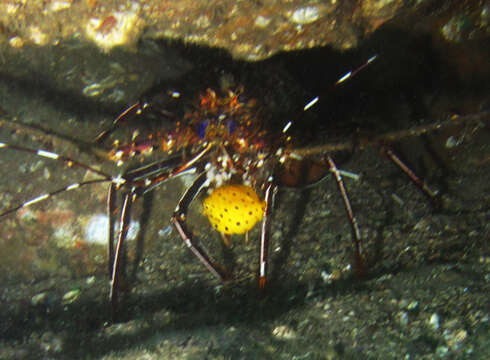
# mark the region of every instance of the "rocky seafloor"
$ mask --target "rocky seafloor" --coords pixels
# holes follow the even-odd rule
[[[107,1],[89,0],[74,1],[70,0],[32,1],[5,0],[0,3],[0,42],[14,49],[20,49],[27,45],[52,46],[71,40],[79,44],[92,43],[106,53],[117,47],[135,49],[141,39],[176,39],[187,43],[227,49],[236,59],[261,60],[283,51],[308,49],[327,45],[339,50],[355,49],[379,27],[390,21],[405,29],[413,29],[414,22],[421,18],[429,19],[434,30],[450,41],[462,41],[486,38],[489,32],[489,1],[457,1],[423,0],[416,1],[388,0],[327,1],[309,0],[293,1],[285,0],[239,1],[224,0],[216,1],[195,0],[167,1],[152,0],[148,1],[132,0]]]
[[[366,138],[375,134],[446,120],[457,115],[482,114],[479,120],[390,144],[442,197],[435,205],[380,153],[380,148],[356,146],[353,153],[332,153],[341,169],[360,175],[360,179],[344,179],[364,238],[366,259],[362,276],[356,275],[350,225],[333,177],[305,189],[280,189],[272,217],[270,282],[264,295],[257,291],[259,230],[254,228],[246,245],[239,236],[232,237],[232,247],[226,249],[201,213],[199,200],[191,208],[189,224],[213,257],[233,273],[236,280],[221,284],[193,257],[168,222],[188,179],[165,182],[134,207],[134,241],[129,243],[127,287],[117,323],[111,321],[104,226],[106,185],[96,185],[65,193],[0,219],[0,359],[450,359],[485,359],[489,357],[489,200],[488,63],[488,49],[480,39],[447,44],[422,26],[410,34],[388,24],[381,27],[357,49],[342,53],[328,48],[280,54],[262,62],[248,63],[234,60],[224,51],[156,40],[140,41],[130,53],[117,48],[105,55],[94,47],[65,43],[72,51],[50,51],[24,45],[15,53],[4,51],[0,82],[1,142],[56,151],[115,175],[120,170],[108,161],[101,161],[87,144],[127,106],[141,96],[149,98],[169,88],[180,87],[187,102],[208,87],[243,85],[246,98],[256,98],[262,105],[262,115],[279,134],[285,122],[293,117],[296,125],[292,135],[302,147]],[[0,149],[0,203],[4,209],[75,182],[92,179],[85,169],[70,168],[62,163],[16,151]],[[339,77],[377,53],[378,59],[342,86],[331,87]],[[298,113],[309,99],[326,92],[319,103],[305,114]],[[143,129],[146,124],[124,124],[117,133],[130,138],[135,128]]]

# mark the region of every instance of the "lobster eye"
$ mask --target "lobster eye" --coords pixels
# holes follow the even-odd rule
[[[232,134],[236,128],[236,122],[232,120],[229,120],[227,126],[228,124],[228,128],[229,134]]]
[[[206,120],[199,124],[198,128],[198,132],[199,136],[201,139],[204,138],[207,126],[208,126],[209,122],[210,121]]]

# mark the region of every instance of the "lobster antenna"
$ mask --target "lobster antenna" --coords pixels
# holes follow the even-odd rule
[[[4,143],[0,141],[0,149],[10,149],[23,152],[34,154],[34,155],[62,162],[69,167],[74,167],[72,166],[83,168],[91,172],[101,176],[108,180],[113,177],[93,167],[81,162],[65,156],[52,152],[40,149],[34,149],[22,146]]]
[[[99,183],[114,181],[111,179],[94,179],[96,180],[91,180],[72,184],[38,196],[18,205],[8,209],[0,213],[0,218],[17,211],[22,208],[25,208],[48,199],[52,197],[61,193],[77,189],[83,186]]]
[[[348,72],[342,76],[322,95],[318,95],[312,99],[303,107],[303,111],[306,111],[313,107],[320,99],[320,97],[325,95],[325,93],[329,93],[332,89],[341,84],[347,80],[353,77],[369,65],[375,60],[376,60],[378,56],[377,54],[372,56],[365,62],[360,66],[355,69]],[[282,131],[285,134],[292,125],[292,120],[287,122]]]
[[[85,169],[102,177],[102,178],[81,182],[75,183],[35,197],[19,205],[15,206],[0,213],[0,217],[2,217],[18,210],[32,205],[45,200],[51,197],[64,192],[74,190],[84,186],[96,183],[108,182],[112,182],[118,185],[122,184],[124,180],[120,178],[115,178],[93,167],[65,156],[60,155],[56,153],[40,149],[36,149],[0,142],[0,149],[9,149],[34,154],[34,155],[61,162],[70,167],[77,167]]]

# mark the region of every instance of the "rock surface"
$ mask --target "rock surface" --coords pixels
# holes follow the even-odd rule
[[[110,324],[106,247],[104,243],[106,185],[93,186],[66,193],[0,219],[0,359],[312,359],[489,358],[489,317],[488,294],[490,289],[489,216],[489,139],[488,116],[481,121],[392,144],[413,169],[444,195],[437,208],[373,146],[348,154],[332,153],[340,168],[361,176],[344,180],[365,241],[366,271],[360,279],[355,274],[350,226],[334,180],[330,176],[312,188],[301,190],[284,189],[277,195],[272,224],[270,287],[263,298],[257,293],[258,229],[251,231],[248,244],[233,236],[231,249],[221,247],[221,240],[202,215],[199,198],[191,208],[189,225],[215,259],[233,272],[235,280],[223,285],[217,282],[186,248],[168,221],[189,179],[164,184],[134,206],[134,241],[129,243],[129,281],[118,324]],[[106,128],[126,106],[142,96],[158,104],[161,95],[176,87],[182,90],[182,110],[196,105],[200,94],[210,87],[244,85],[244,96],[256,99],[263,106],[264,123],[280,132],[287,120],[295,120],[292,136],[303,146],[314,146],[445,120],[456,114],[486,113],[489,106],[489,48],[479,34],[486,31],[487,2],[455,2],[459,5],[431,8],[440,2],[418,2],[427,15],[409,23],[369,21],[366,29],[376,30],[354,50],[340,52],[328,48],[286,53],[252,63],[237,61],[224,51],[150,39],[151,18],[144,5],[115,7],[116,2],[5,2],[1,4],[17,18],[3,17],[0,92],[2,120],[15,118],[15,123],[1,123],[0,141],[64,154],[115,175],[122,171],[89,145],[97,133]],[[0,209],[91,177],[87,170],[20,152],[0,149]],[[106,19],[90,26],[108,34],[114,25],[115,11],[138,13],[131,24],[138,30],[121,46],[103,49],[87,42],[86,26],[89,19]],[[296,28],[311,29],[333,14],[325,10],[320,19],[307,23],[316,13],[308,10],[289,16],[297,20]],[[331,87],[337,79],[376,53],[379,59],[343,85]],[[144,131],[147,123],[122,124],[115,136],[131,138],[135,130]],[[392,7],[385,18],[392,16],[400,1],[359,2],[369,15],[376,4]],[[89,8],[73,22],[86,27],[68,28],[69,10]],[[306,102],[326,91],[320,102],[304,114],[301,110]],[[29,26],[14,26],[12,22],[38,24],[39,33],[31,40]],[[53,37],[45,19],[55,19],[61,32]],[[162,2],[161,13],[184,2]],[[256,2],[232,2],[238,7],[256,7]],[[191,17],[180,28],[186,29],[199,18]],[[261,19],[264,30],[274,24]],[[225,6],[227,2],[211,2],[210,6]],[[158,120],[168,126],[163,112]],[[215,11],[217,18],[230,12]],[[138,236],[144,241],[137,251]]]

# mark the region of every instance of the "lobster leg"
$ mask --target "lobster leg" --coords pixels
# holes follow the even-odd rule
[[[139,101],[129,107],[124,111],[115,119],[110,127],[97,135],[93,142],[96,144],[100,144],[115,130],[120,122],[130,117],[134,117],[139,113],[141,113],[145,106],[145,104],[141,104]]]
[[[132,170],[112,181],[108,191],[107,200],[107,211],[109,220],[108,241],[109,272],[111,279],[110,299],[113,318],[115,322],[119,306],[120,282],[126,271],[125,252],[125,242],[131,219],[131,205],[137,198],[151,191],[157,186],[176,176],[189,172],[195,171],[194,164],[211,148],[208,147],[182,165],[182,157],[179,156],[149,164]],[[131,187],[123,196],[123,204],[120,213],[120,226],[116,244],[114,234],[116,206],[115,195],[120,186]],[[203,182],[191,187],[177,206],[185,210],[179,214],[179,219],[183,219],[190,203],[203,187]],[[207,265],[208,269],[220,269],[212,264],[205,252],[196,245],[190,249]],[[182,236],[183,224],[179,224],[177,228]],[[189,200],[183,200],[189,192]],[[190,191],[197,187],[197,192]],[[206,173],[204,177],[200,176],[206,181]]]
[[[342,197],[347,215],[350,221],[354,243],[355,249],[356,260],[358,263],[358,269],[362,269],[362,257],[363,251],[362,240],[359,226],[356,218],[353,212],[347,192],[340,173],[335,163],[331,157],[327,155],[327,160],[331,171],[334,175],[337,183],[337,185]]]
[[[116,184],[111,183],[108,189],[107,200],[106,204],[107,208],[108,226],[108,265],[109,277],[113,278],[112,277],[113,272],[114,256],[114,238],[115,218],[114,216],[117,209],[116,206],[116,201],[115,197],[116,189]]]
[[[123,204],[121,209],[120,220],[120,225],[115,251],[113,256],[112,270],[111,278],[110,299],[113,318],[115,321],[119,306],[119,298],[121,277],[124,276],[126,263],[125,258],[125,242],[130,224],[131,214],[131,207],[134,200],[134,195],[131,191],[124,194]],[[113,223],[109,220],[109,224]],[[110,238],[110,243],[113,241]]]
[[[176,173],[175,169],[182,165],[182,156],[177,156],[172,158],[150,164],[127,172],[124,176],[125,183],[135,185],[139,182],[143,184],[145,180],[152,176],[155,178],[150,180],[149,185],[140,187],[134,187],[133,193],[134,199],[139,196],[151,191],[156,187],[172,177],[185,172]],[[114,258],[115,238],[114,234],[115,224],[115,214],[117,211],[115,195],[119,185],[112,181],[108,190],[106,206],[108,219],[108,264],[109,276],[113,278],[114,266],[115,262]]]
[[[184,194],[177,206],[171,219],[171,221],[177,230],[182,239],[186,245],[208,270],[217,278],[222,281],[229,277],[227,273],[220,267],[212,262],[212,261],[205,251],[201,248],[197,242],[193,240],[189,232],[185,226],[185,220],[188,209],[191,203],[197,196],[203,188],[207,187],[207,176],[206,172],[202,172]]]
[[[386,155],[396,166],[400,168],[402,172],[408,176],[412,182],[420,188],[422,192],[424,192],[429,198],[434,199],[438,195],[437,191],[434,191],[429,188],[407,165],[396,155],[392,149],[388,148],[383,148],[383,151]]]
[[[271,181],[267,185],[265,193],[265,199],[266,205],[262,223],[261,234],[260,260],[259,265],[259,289],[264,291],[266,284],[267,278],[268,262],[269,245],[270,231],[270,218],[273,206],[274,198],[275,194],[277,191],[278,186]]]

